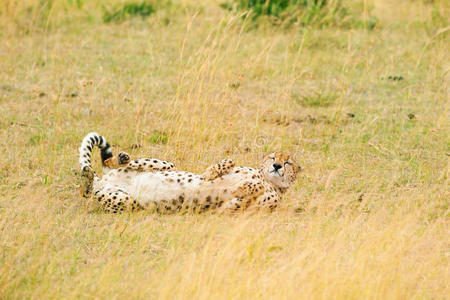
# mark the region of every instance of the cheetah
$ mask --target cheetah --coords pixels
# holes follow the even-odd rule
[[[80,163],[83,177],[82,194],[85,198],[91,196],[101,204],[105,211],[115,213],[138,210],[154,210],[160,213],[191,212],[202,212],[210,210],[222,212],[236,212],[251,209],[262,209],[271,211],[277,207],[281,200],[282,196],[295,181],[301,168],[291,156],[279,152],[275,152],[265,156],[259,168],[255,168],[235,166],[234,162],[228,158],[207,168],[203,175],[184,171],[175,171],[173,163],[151,158],[144,158],[128,161],[130,155],[122,153],[114,159],[110,150],[104,150],[107,144],[106,140],[97,134],[91,133],[84,138],[80,151]],[[92,150],[93,145],[99,146],[105,173],[102,178],[97,177],[91,166],[88,153]],[[113,168],[107,166],[109,158]]]

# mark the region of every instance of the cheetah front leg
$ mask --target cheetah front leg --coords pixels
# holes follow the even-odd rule
[[[256,209],[263,210],[273,211],[278,205],[280,201],[280,196],[276,192],[272,190],[268,190],[261,195],[256,199],[255,206]]]
[[[231,159],[227,158],[228,159],[224,159],[218,163],[211,166],[207,168],[203,175],[206,181],[211,181],[228,173],[232,170],[235,166],[234,162]]]
[[[232,196],[235,197],[230,200],[224,205],[223,209],[230,212],[247,209],[251,204],[253,202],[260,196],[264,193],[264,186],[261,181],[257,180],[258,181],[245,181],[238,184],[232,192]]]
[[[125,191],[119,188],[115,187],[106,187],[94,192],[94,199],[101,204],[102,208],[107,212],[116,213],[120,213],[124,211],[133,211],[142,210],[143,208],[138,202]]]

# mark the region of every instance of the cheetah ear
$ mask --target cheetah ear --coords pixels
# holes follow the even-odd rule
[[[294,158],[294,155],[290,155],[291,162],[292,160],[295,166],[296,165],[298,169],[298,172],[303,171],[303,169],[301,165],[297,163],[297,158],[296,160],[297,155],[296,154]]]

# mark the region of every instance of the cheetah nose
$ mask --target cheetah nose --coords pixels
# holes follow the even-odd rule
[[[282,168],[282,167],[279,163],[275,163],[274,165],[273,163],[273,166],[275,170],[276,171]]]

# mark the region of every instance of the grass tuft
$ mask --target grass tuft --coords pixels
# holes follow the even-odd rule
[[[165,132],[155,131],[148,139],[149,142],[153,144],[167,144],[169,137]]]
[[[269,20],[273,24],[282,25],[285,27],[289,27],[295,24],[304,27],[321,27],[335,26],[348,28],[352,27],[354,28],[363,27],[370,30],[374,29],[379,20],[373,16],[366,20],[359,20],[356,13],[343,4],[345,2],[338,0],[257,0],[235,0],[223,2],[219,5],[224,9],[238,13],[247,12],[246,16],[255,22],[262,18]]]
[[[305,107],[328,107],[333,105],[338,97],[340,97],[336,94],[334,93],[322,93],[318,92],[313,94],[300,96],[296,94],[293,95],[294,100],[299,104]]]
[[[155,10],[151,3],[143,2],[141,3],[128,3],[118,8],[116,8],[111,11],[106,11],[103,16],[103,19],[105,23],[122,21],[129,18],[134,17],[140,17],[144,19],[156,11]]]

